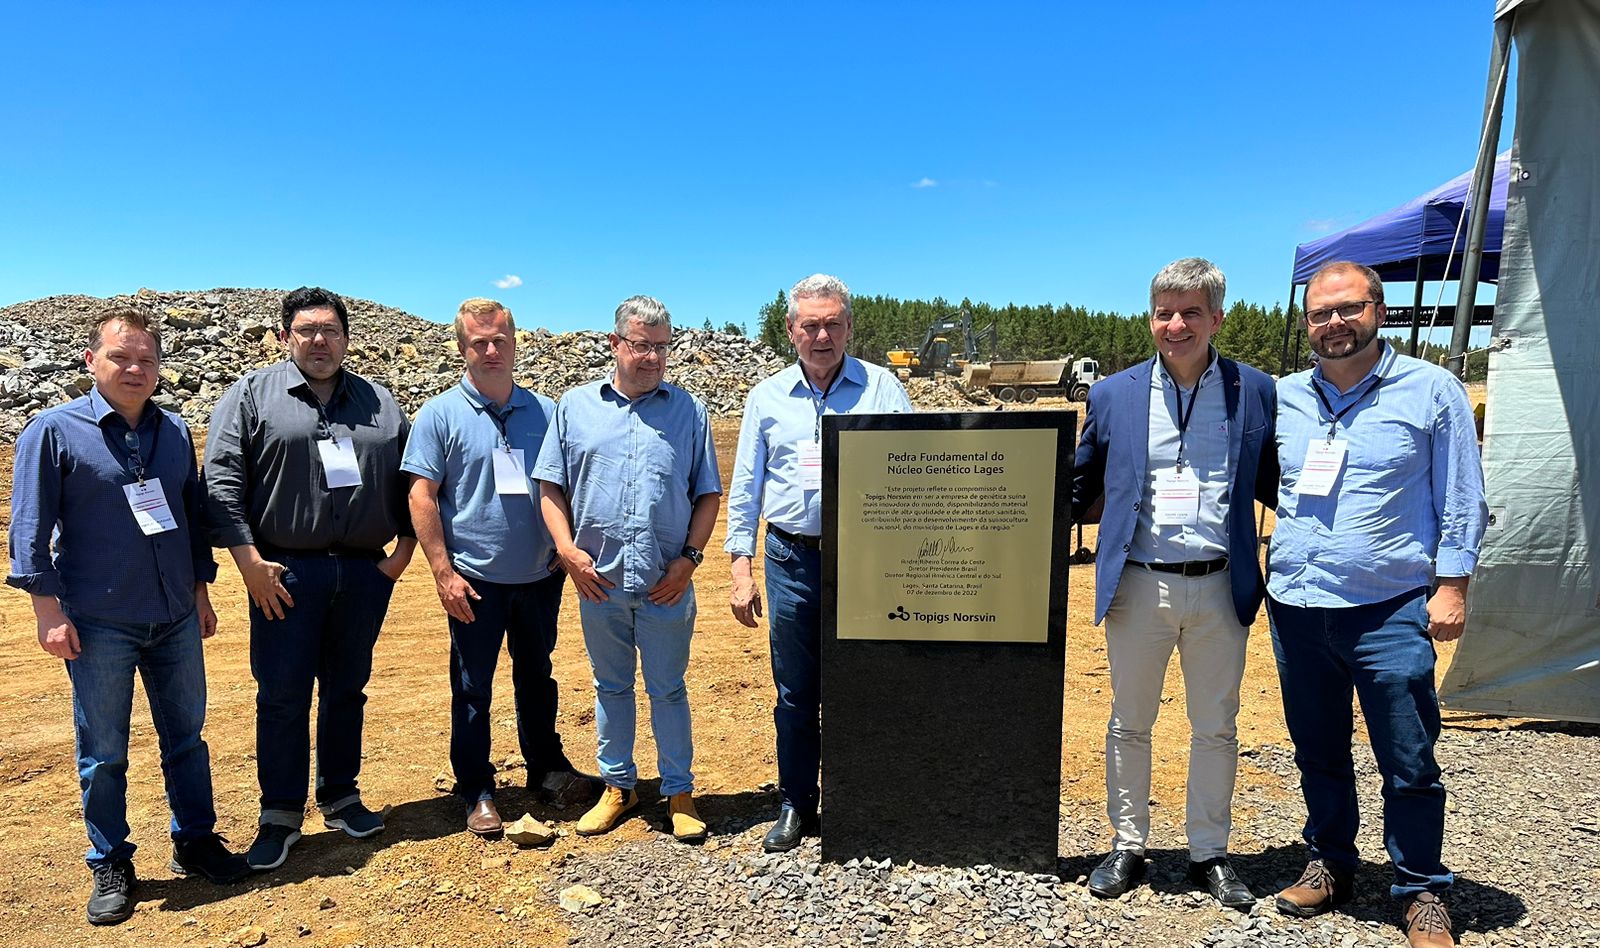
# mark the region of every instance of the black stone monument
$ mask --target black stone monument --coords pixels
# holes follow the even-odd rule
[[[1077,415],[1061,411],[830,415],[823,418],[823,598],[822,653],[823,739],[822,858],[840,862],[859,857],[952,866],[990,865],[1019,871],[1054,872],[1057,864],[1071,481]],[[1055,475],[1050,549],[1041,553],[1030,587],[1048,598],[1048,636],[1041,642],[901,641],[839,637],[839,580],[841,571],[866,567],[839,545],[839,432],[858,430],[898,432],[1017,430],[1055,431],[1053,459]]]

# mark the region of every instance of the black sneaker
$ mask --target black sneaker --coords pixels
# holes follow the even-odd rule
[[[559,809],[591,803],[598,799],[605,785],[597,778],[569,769],[547,772],[536,787],[536,796],[541,803]]]
[[[137,881],[132,863],[126,859],[92,866],[93,887],[87,906],[87,918],[92,925],[110,925],[124,922],[133,915],[135,902],[130,895]]]
[[[260,825],[257,836],[245,858],[250,869],[254,871],[264,871],[280,867],[286,860],[290,847],[302,837],[298,829],[274,823],[265,823]]]
[[[223,846],[224,840],[219,834],[211,833],[193,840],[175,840],[173,856],[169,864],[170,870],[181,876],[199,874],[214,884],[227,884],[239,881],[251,872],[251,867],[244,856],[232,853]]]
[[[361,801],[356,800],[331,813],[324,813],[324,822],[328,828],[342,830],[348,835],[354,838],[366,838],[381,832],[385,827],[382,816],[367,809]]]

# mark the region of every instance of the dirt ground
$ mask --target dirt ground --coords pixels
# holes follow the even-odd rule
[[[224,944],[246,926],[260,927],[272,945],[566,944],[563,914],[540,885],[575,849],[607,848],[661,830],[663,814],[650,786],[642,813],[605,838],[562,837],[549,849],[521,851],[506,841],[483,842],[465,833],[458,804],[435,788],[436,777],[448,767],[449,690],[446,624],[420,552],[398,586],[377,651],[367,713],[362,788],[368,804],[393,806],[386,832],[370,840],[350,840],[308,812],[305,836],[284,868],[227,888],[174,878],[166,867],[170,851],[155,736],[141,691],[134,701],[128,807],[141,886],[135,918],[117,928],[89,928],[82,917],[89,884],[74,758],[69,684],[59,662],[41,651],[26,595],[8,589],[0,598],[0,846],[0,945]],[[727,559],[717,551],[695,577],[700,613],[689,677],[702,812],[711,822],[737,815],[759,823],[776,805],[766,785],[776,777],[766,629],[746,630],[729,615]],[[220,578],[212,594],[222,629],[207,645],[210,747],[219,830],[241,851],[254,837],[257,803],[253,753],[254,687],[249,673],[244,589],[224,551]],[[1110,695],[1103,634],[1092,625],[1093,568],[1072,569],[1064,707],[1062,797],[1089,802],[1103,800],[1103,736]],[[576,596],[568,588],[555,662],[561,693],[560,726],[572,760],[593,769],[593,690],[578,630]],[[1239,725],[1241,747],[1286,741],[1265,618],[1253,627]],[[1174,661],[1155,737],[1154,802],[1181,815],[1188,743],[1181,681]],[[503,657],[496,687],[495,759],[515,758],[516,743],[510,715],[509,664]],[[578,813],[549,813],[516,788],[501,791],[499,807],[508,820],[525,811],[570,822]],[[730,471],[739,420],[718,421],[715,439],[724,472]],[[9,519],[11,448],[0,448],[0,517]],[[640,709],[642,777],[655,777],[646,713]],[[1251,849],[1249,808],[1235,812],[1237,847]],[[725,522],[720,519],[709,550],[721,551]],[[519,760],[501,776],[520,787]],[[1240,785],[1252,780],[1250,760],[1241,760]]]

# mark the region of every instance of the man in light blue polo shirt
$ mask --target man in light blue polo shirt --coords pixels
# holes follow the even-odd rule
[[[428,401],[418,413],[401,467],[412,476],[409,509],[450,625],[452,706],[451,762],[469,831],[485,837],[502,832],[502,821],[495,805],[489,717],[493,678],[503,638],[510,653],[519,745],[526,764],[528,785],[547,803],[562,807],[592,800],[599,790],[597,782],[577,774],[565,754],[556,728],[557,694],[550,657],[555,645],[564,576],[554,566],[554,548],[537,507],[537,495],[527,472],[542,443],[555,407],[554,402],[513,383],[516,343],[512,313],[494,300],[470,299],[461,304],[453,327],[467,370],[460,384]]]
[[[694,807],[690,712],[684,680],[697,607],[691,579],[712,532],[722,490],[706,407],[698,398],[663,380],[670,350],[671,316],[656,299],[636,295],[619,305],[609,342],[616,361],[614,375],[569,391],[561,400],[532,474],[540,483],[543,514],[559,558],[581,598],[580,616],[596,687],[597,758],[606,787],[599,802],[575,826],[580,835],[604,834],[638,804],[633,746],[636,727],[634,688],[636,654],[649,698],[661,783],[674,836],[682,840],[704,839],[707,829]]]
[[[911,412],[912,406],[901,382],[885,369],[845,355],[853,324],[849,289],[835,277],[817,273],[794,284],[788,295],[787,330],[799,360],[751,389],[745,406],[730,495],[725,550],[732,555],[731,607],[736,620],[754,629],[763,609],[751,567],[759,519],[767,519],[764,568],[770,608],[769,643],[777,701],[774,709],[781,804],[780,814],[762,844],[770,852],[793,850],[804,833],[816,831],[820,758],[821,528],[821,419],[824,414]]]
[[[1276,898],[1279,911],[1304,918],[1325,912],[1351,897],[1359,820],[1352,754],[1352,692],[1360,702],[1383,785],[1384,837],[1396,874],[1390,895],[1405,906],[1403,926],[1413,947],[1455,944],[1442,897],[1454,879],[1442,861],[1446,798],[1433,748],[1441,726],[1435,683],[1435,642],[1457,639],[1464,630],[1466,592],[1488,516],[1472,411],[1462,383],[1438,367],[1400,354],[1377,336],[1385,315],[1382,281],[1374,271],[1353,262],[1325,265],[1307,283],[1306,333],[1319,366],[1278,381],[1277,447],[1282,471],[1275,528],[1268,557],[1268,606],[1287,725],[1295,748],[1308,815],[1304,833],[1312,858],[1300,879]]]

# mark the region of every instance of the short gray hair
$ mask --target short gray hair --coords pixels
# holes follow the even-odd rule
[[[1155,313],[1157,296],[1166,293],[1180,293],[1202,290],[1207,294],[1208,314],[1222,310],[1226,291],[1226,280],[1224,275],[1211,261],[1197,257],[1191,257],[1177,260],[1163,267],[1153,279],[1150,288],[1150,313]]]
[[[827,274],[817,273],[800,280],[791,287],[787,300],[787,321],[792,322],[797,314],[797,304],[800,299],[811,298],[822,298],[838,300],[842,305],[845,317],[852,316],[850,289],[838,278]]]
[[[630,321],[636,320],[643,326],[648,327],[664,325],[671,330],[671,316],[665,306],[658,300],[652,297],[641,295],[636,295],[623,301],[616,309],[614,331],[616,335],[623,336]]]

